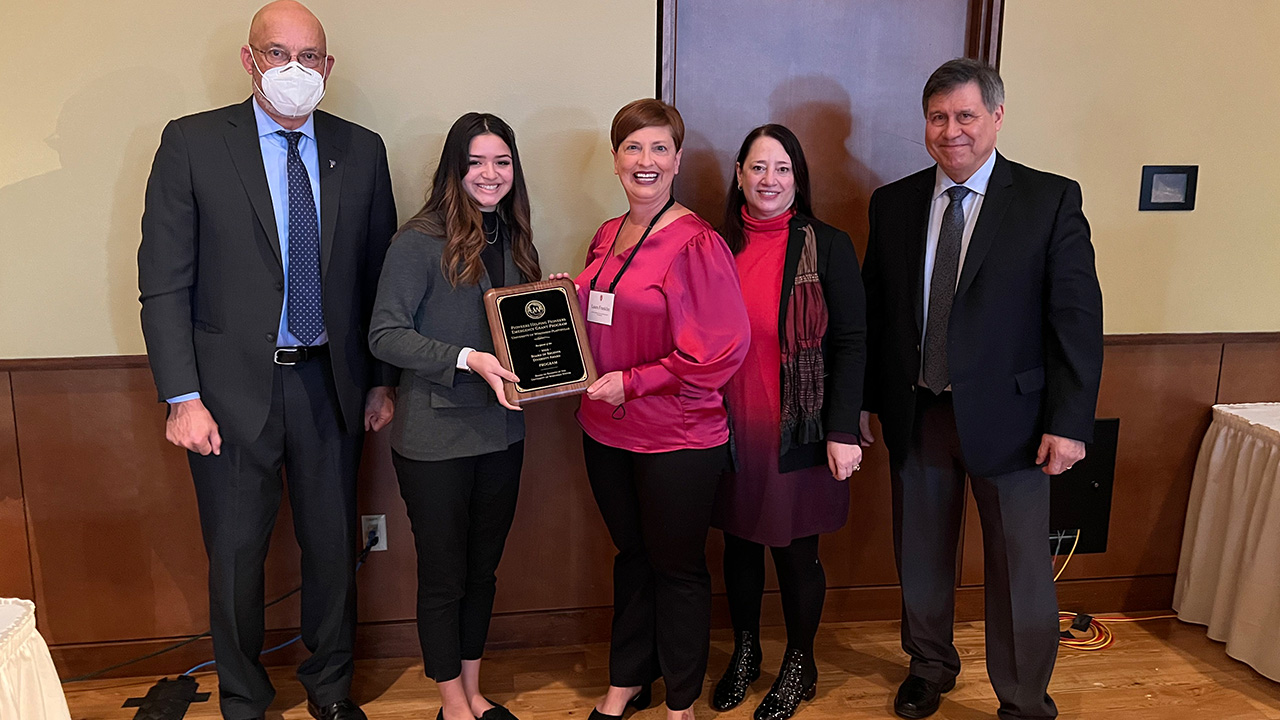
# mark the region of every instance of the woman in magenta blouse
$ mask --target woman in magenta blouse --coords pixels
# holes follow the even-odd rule
[[[587,390],[577,415],[584,432],[584,456],[593,493],[617,551],[614,564],[614,610],[610,658],[610,688],[591,713],[592,720],[622,717],[627,708],[648,706],[651,682],[661,675],[666,683],[667,718],[689,720],[702,687],[708,656],[711,591],[704,550],[718,481],[728,462],[728,428],[722,390],[746,356],[750,332],[732,253],[709,223],[673,201],[670,187],[679,167],[685,125],[675,108],[655,99],[640,99],[620,109],[610,128],[615,168],[630,204],[627,214],[605,222],[593,237],[584,271],[576,278],[590,345],[601,378]]]

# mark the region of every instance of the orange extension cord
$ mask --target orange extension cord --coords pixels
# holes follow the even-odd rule
[[[1090,634],[1086,636],[1077,638],[1071,634],[1071,629],[1063,630],[1060,641],[1061,646],[1083,651],[1101,651],[1112,645],[1116,637],[1106,623],[1126,623],[1177,618],[1172,614],[1144,617],[1090,617],[1088,627]],[[1078,530],[1072,546],[1061,568],[1056,571],[1054,577],[1055,583],[1065,570],[1078,546],[1080,535]],[[1059,612],[1059,619],[1075,622],[1078,618],[1089,617],[1080,614],[1068,612]]]

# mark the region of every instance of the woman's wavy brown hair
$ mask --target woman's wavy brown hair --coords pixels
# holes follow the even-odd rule
[[[401,231],[412,230],[447,240],[441,261],[441,272],[452,286],[477,284],[486,271],[480,254],[486,245],[480,207],[464,188],[464,179],[469,170],[470,144],[474,137],[490,133],[504,141],[510,150],[513,170],[512,187],[499,203],[497,210],[499,216],[509,227],[513,259],[526,283],[541,279],[538,255],[532,241],[529,198],[513,131],[505,121],[492,114],[471,112],[460,117],[448,132],[424,207],[401,227]]]

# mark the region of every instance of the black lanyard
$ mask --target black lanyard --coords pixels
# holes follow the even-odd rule
[[[672,196],[663,207],[652,219],[640,239],[633,247],[624,263],[609,286],[608,293],[613,294],[619,281],[630,265],[637,251],[653,229],[656,223],[676,202]],[[628,213],[620,224],[609,252],[611,257],[618,238],[629,214]],[[590,289],[594,291],[604,265],[608,258],[607,256],[590,283]]]

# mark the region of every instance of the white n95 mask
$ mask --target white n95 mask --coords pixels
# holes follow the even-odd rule
[[[320,73],[306,67],[294,60],[283,66],[271,68],[261,74],[261,84],[259,89],[262,95],[279,115],[291,118],[305,117],[314,110],[325,94],[325,79]],[[253,63],[257,69],[256,57]]]

